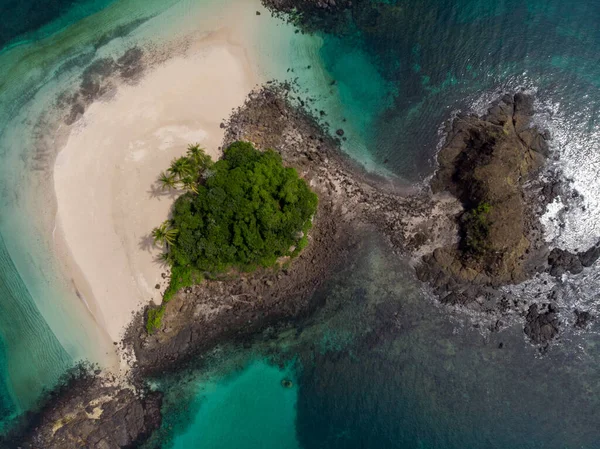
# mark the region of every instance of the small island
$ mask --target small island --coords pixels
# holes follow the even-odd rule
[[[147,390],[147,379],[201,363],[203,354],[223,343],[249,344],[269,328],[272,333],[310,317],[322,304],[315,293],[339,266],[347,265],[350,249],[371,232],[384,238],[396,255],[412,262],[416,275],[452,313],[464,308],[479,312],[476,326],[493,333],[503,328],[503,320],[518,319],[528,340],[543,349],[559,334],[561,323],[551,298],[540,297],[528,302],[502,289],[546,272],[555,276],[565,271],[577,272],[592,264],[600,255],[598,245],[576,254],[551,251],[541,237],[539,215],[559,186],[560,178],[550,185],[540,178],[548,155],[548,134],[531,126],[533,98],[522,93],[501,96],[482,118],[473,114],[457,116],[447,124],[447,140],[438,154],[439,166],[430,184],[419,190],[401,191],[384,179],[365,172],[340,151],[340,143],[307,110],[292,103],[289,86],[270,85],[252,93],[226,123],[222,158],[215,163],[196,144],[189,147],[186,156],[175,159],[159,178],[162,189],[176,196],[169,219],[153,229],[153,239],[163,250],[158,261],[166,265],[164,276],[169,282],[160,305],[137,312],[121,344],[136,357],[130,380],[140,394],[134,403],[137,418],[126,424],[129,434],[126,442],[143,441],[160,426],[161,393]],[[38,415],[40,424],[32,433],[34,440],[47,442],[46,447],[72,447],[83,429],[100,430],[106,441],[116,441],[119,432],[107,432],[119,416],[112,413],[93,415],[100,389],[73,388],[93,382],[86,376],[68,383],[76,398],[59,392]],[[84,411],[52,433],[58,417],[71,408],[75,399]],[[115,386],[103,408],[110,411],[119,405],[125,387]],[[575,311],[579,328],[594,318],[588,311]],[[280,385],[288,389],[294,385],[285,378]],[[32,447],[27,440],[19,439],[23,447]]]
[[[269,268],[296,256],[308,245],[308,233],[317,207],[318,199],[294,168],[284,166],[280,155],[271,149],[261,152],[248,142],[234,142],[225,149],[221,160],[214,163],[198,145],[190,145],[187,155],[174,160],[169,169],[161,174],[159,179],[164,189],[183,188],[186,192],[177,199],[172,209],[172,218],[153,230],[155,244],[163,245],[165,250],[160,258],[171,267],[170,282],[164,294],[162,306],[148,309],[147,330],[150,334],[160,328],[165,306],[179,290],[201,282],[206,277],[213,278],[233,272],[251,272],[259,268]]]

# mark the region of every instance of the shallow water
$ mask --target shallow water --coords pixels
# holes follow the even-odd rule
[[[569,332],[543,357],[526,342],[518,324],[491,335],[476,329],[468,318],[436,305],[421,288],[405,264],[393,258],[378,240],[368,238],[353,258],[320,293],[327,305],[298,329],[258,338],[252,349],[221,348],[201,370],[155,381],[167,393],[165,425],[154,442],[164,447],[392,448],[600,448],[600,386],[597,373],[600,357],[597,322],[587,332]],[[538,92],[539,122],[551,130],[558,162],[583,197],[569,203],[572,211],[563,226],[549,222],[548,237],[572,250],[600,240],[600,134],[597,120],[600,89],[600,6],[596,1],[522,0],[435,0],[377,1],[355,0],[353,12],[330,18],[324,31],[308,37],[263,13],[264,26],[257,42],[261,73],[268,78],[296,79],[300,94],[333,130],[344,129],[343,149],[370,169],[396,176],[408,182],[420,182],[433,171],[433,157],[441,138],[440,127],[457,109],[481,111],[499,92],[522,87]],[[0,141],[1,169],[0,271],[0,421],[6,422],[23,410],[77,358],[88,356],[94,335],[75,318],[50,266],[54,262],[34,215],[48,213],[34,209],[30,198],[36,193],[31,174],[44,170],[45,159],[32,146],[57,93],[71,84],[94,57],[117,53],[132,45],[167,39],[202,17],[202,8],[215,8],[216,2],[117,0],[113,2],[65,3],[31,18],[23,3],[1,11],[14,22],[0,36],[8,49],[0,53]],[[565,280],[560,302],[599,312],[600,274],[594,269]],[[284,376],[294,380],[294,388],[284,389],[280,384]]]
[[[171,445],[175,449],[182,449],[194,447],[212,448],[233,447],[256,448],[277,448],[294,449],[300,447],[296,439],[295,426],[297,387],[288,388],[282,387],[282,380],[289,380],[292,373],[288,370],[282,370],[258,360],[249,362],[241,372],[235,372],[213,380],[205,380],[199,383],[195,399],[198,411],[187,431],[177,436]]]

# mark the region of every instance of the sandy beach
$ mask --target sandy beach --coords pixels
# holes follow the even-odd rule
[[[176,195],[161,191],[156,182],[159,173],[167,167],[172,159],[184,154],[189,143],[200,143],[215,160],[219,158],[223,131],[219,126],[234,108],[241,105],[247,95],[260,80],[253,70],[248,50],[232,39],[228,30],[222,29],[194,43],[184,56],[175,57],[146,73],[137,84],[120,86],[114,98],[92,104],[81,119],[73,124],[68,140],[56,159],[54,176],[57,210],[55,240],[80,297],[114,341],[119,341],[133,313],[151,301],[159,303],[169,278],[164,279],[165,268],[156,260],[161,250],[153,246],[150,234],[153,228],[165,220]]]

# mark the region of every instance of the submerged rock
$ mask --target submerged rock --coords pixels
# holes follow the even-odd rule
[[[592,266],[600,257],[600,246],[598,244],[583,252],[574,253],[558,248],[554,248],[550,253],[548,257],[549,272],[552,276],[559,277],[568,272],[572,274],[578,274],[582,272],[584,268]]]
[[[583,266],[577,254],[574,254],[558,248],[554,248],[550,253],[548,257],[549,272],[552,276],[559,277],[563,275],[564,273],[569,272],[573,274],[577,274],[583,271]]]

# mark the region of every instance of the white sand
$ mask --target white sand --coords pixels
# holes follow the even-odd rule
[[[177,57],[150,72],[135,86],[120,86],[116,96],[109,101],[94,103],[74,126],[67,142],[56,160],[54,178],[57,203],[57,244],[69,267],[76,286],[95,318],[115,341],[119,340],[133,313],[151,300],[158,304],[167,281],[160,276],[165,270],[155,260],[160,251],[152,246],[149,236],[152,229],[166,219],[174,197],[159,192],[155,181],[160,172],[167,168],[172,159],[184,154],[188,144],[199,142],[214,159],[218,159],[223,132],[219,125],[245,98],[259,80],[251,67],[246,49],[229,38],[226,31],[222,30],[194,44],[185,57]]]

